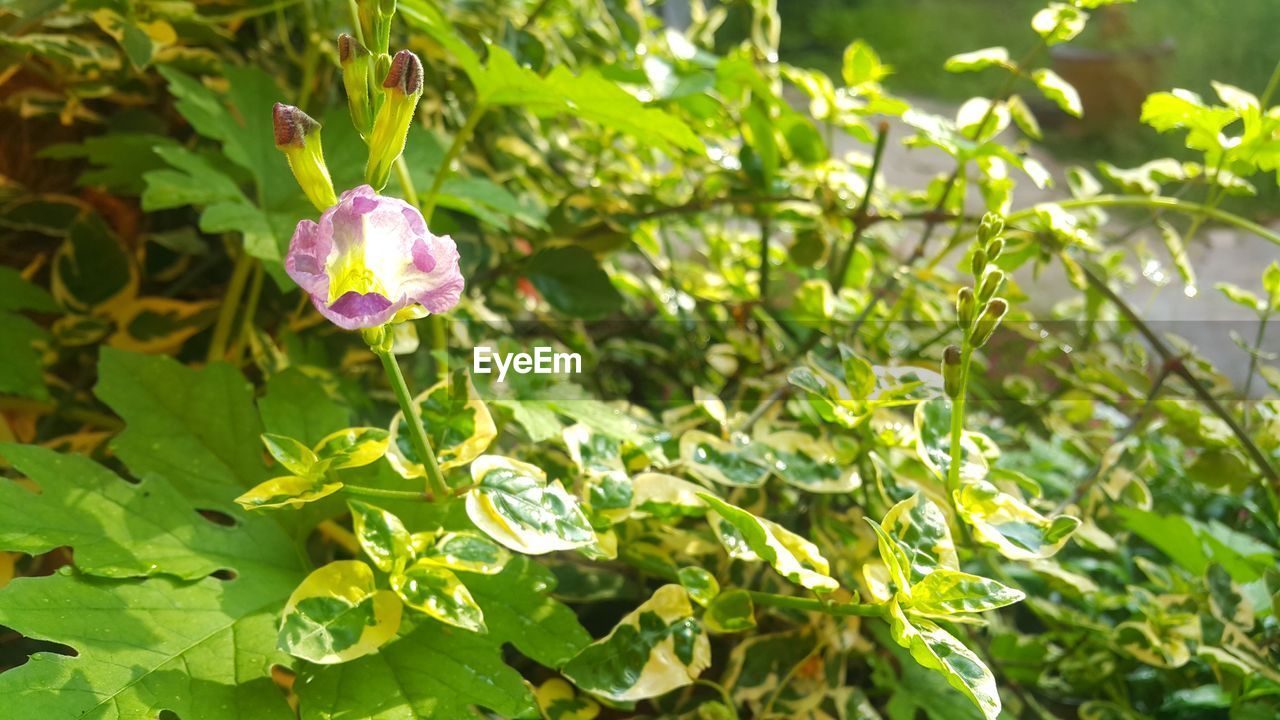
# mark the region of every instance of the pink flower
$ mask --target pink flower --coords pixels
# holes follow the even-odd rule
[[[430,313],[442,313],[457,305],[464,285],[456,245],[450,237],[431,234],[419,210],[399,199],[378,195],[369,185],[363,185],[344,192],[336,204],[323,212],[318,223],[306,219],[298,223],[284,264],[288,275],[309,295],[318,311],[339,327],[352,330],[382,326],[402,311],[412,317],[420,308]]]

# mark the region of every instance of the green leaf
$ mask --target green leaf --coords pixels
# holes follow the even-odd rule
[[[125,303],[135,295],[138,287],[138,272],[133,260],[104,220],[98,214],[87,214],[76,219],[67,230],[66,239],[59,247],[53,261],[51,291],[58,304],[71,311],[104,312]]]
[[[939,569],[931,572],[910,588],[910,601],[903,603],[903,608],[909,612],[930,615],[946,615],[981,612],[1006,606],[1021,601],[1025,596],[1023,592],[1006,586],[994,580],[953,570]]]
[[[916,450],[918,458],[940,479],[946,479],[951,461],[950,444],[951,401],[946,398],[935,398],[918,404],[913,417],[916,434]],[[986,476],[988,464],[976,443],[967,432],[961,440],[962,462],[959,474],[962,480],[980,480]]]
[[[944,69],[954,73],[979,71],[994,66],[1008,68],[1014,67],[1007,49],[1003,47],[991,47],[959,54],[951,57],[945,61]]]
[[[708,607],[709,603],[720,593],[720,586],[714,575],[701,567],[689,566],[680,569],[678,573],[678,579],[694,602],[703,607]]]
[[[273,458],[289,471],[301,476],[309,476],[318,459],[312,450],[295,439],[285,436],[268,433],[262,433],[261,441]]]
[[[391,587],[407,606],[420,611],[444,623],[475,632],[486,632],[483,613],[466,587],[451,570],[426,560],[420,560],[391,576]]]
[[[1259,313],[1266,307],[1261,298],[1251,292],[1231,283],[1222,282],[1214,285],[1223,295],[1236,304]]]
[[[253,403],[253,390],[236,369],[224,364],[212,364],[201,370],[184,367],[168,357],[145,356],[102,348],[96,394],[125,420],[127,428],[112,442],[116,452],[137,476],[153,472],[166,478],[187,497],[204,508],[235,509],[232,499],[245,489],[262,481],[265,475],[258,436],[263,432]]]
[[[43,400],[49,396],[44,380],[44,364],[37,345],[47,340],[49,333],[35,323],[19,314],[0,311],[0,343],[5,349],[0,356],[0,393],[6,393]]]
[[[867,44],[860,39],[847,46],[843,54],[842,63],[842,77],[847,87],[856,87],[869,83],[877,83],[891,72],[891,68],[882,63],[877,53]]]
[[[575,317],[586,319],[597,319],[617,311],[622,305],[623,299],[609,277],[588,250],[578,246],[547,248],[534,255],[528,263],[527,274],[530,281],[554,309]]]
[[[162,478],[151,474],[138,484],[130,483],[84,456],[61,454],[39,446],[2,444],[0,454],[41,488],[38,495],[11,481],[0,483],[0,549],[40,554],[64,545],[75,548],[75,566],[82,573],[113,578],[137,577],[164,574],[190,580],[202,578],[226,567],[242,568],[262,566],[272,572],[293,571],[298,564],[281,532],[271,523],[249,522],[231,529],[201,519],[193,506]]]
[[[892,636],[899,645],[909,650],[912,656],[921,666],[941,673],[950,685],[960,691],[974,703],[988,720],[995,720],[1001,712],[1001,702],[993,675],[983,662],[961,642],[931,621],[919,618],[908,619],[896,602],[891,602],[889,616]]]
[[[1181,236],[1171,224],[1161,218],[1157,223],[1164,244],[1184,284],[1184,292],[1189,298],[1197,294],[1195,273]]]
[[[1046,68],[1041,68],[1032,72],[1032,79],[1045,97],[1054,102],[1064,111],[1073,116],[1078,118],[1083,116],[1083,107],[1079,96],[1075,88],[1054,72]]]
[[[209,578],[194,582],[155,578],[139,581],[100,580],[68,574],[14,580],[0,594],[0,623],[28,637],[62,643],[76,651],[73,657],[39,651],[23,665],[0,674],[0,695],[29,717],[113,720],[120,718],[156,718],[164,709],[189,719],[216,713],[218,717],[286,720],[294,716],[270,676],[270,665],[288,660],[275,649],[275,614],[301,572],[287,573],[245,573],[232,583]],[[288,539],[281,538],[279,547],[287,547]]]
[[[1042,139],[1042,133],[1039,123],[1031,109],[1020,95],[1010,95],[1005,104],[1013,121],[1023,133],[1032,139],[1037,140]]]
[[[567,493],[558,480],[548,484],[544,473],[537,467],[501,456],[486,455],[478,458],[471,465],[472,478],[478,484],[466,496],[466,510],[473,523],[490,537],[514,551],[527,554],[539,554],[588,546],[595,543],[596,538],[577,500]]]
[[[52,297],[46,290],[24,279],[17,269],[0,265],[0,311],[19,311],[28,310],[43,313],[56,313],[60,310]]]
[[[330,563],[312,572],[289,597],[282,614],[278,639],[279,648],[297,657],[320,664],[342,663],[374,652],[394,638],[400,625],[402,606],[392,591],[376,589],[372,570],[363,561],[345,560]]]
[[[758,517],[705,492],[698,495],[714,510],[708,516],[708,521],[719,536],[721,523],[727,524],[737,531],[751,551],[774,567],[781,575],[806,588],[819,592],[829,592],[839,588],[838,583],[830,577],[829,564],[814,544],[771,521]]]
[[[1047,45],[1053,45],[1069,41],[1077,36],[1084,28],[1089,15],[1071,4],[1056,2],[1051,2],[1048,7],[1038,12],[1032,19],[1032,27],[1040,36],[1044,38]]]
[[[483,611],[489,637],[494,644],[510,643],[523,655],[549,668],[559,668],[592,641],[573,609],[548,595],[556,589],[556,577],[547,569],[526,556],[514,556],[500,573],[493,575],[467,574],[463,576],[473,596]]]
[[[692,683],[710,664],[710,642],[694,615],[688,594],[680,585],[666,585],[659,588],[652,597],[622,619],[607,636],[583,649],[563,667],[562,673],[581,689],[616,702],[624,702],[656,697]]]
[[[717,484],[738,487],[758,487],[763,485],[769,474],[770,470],[765,459],[749,445],[735,445],[703,431],[691,430],[685,432],[680,438],[680,457],[687,472],[695,478]]]
[[[384,509],[356,500],[349,500],[348,505],[351,511],[355,535],[365,553],[373,562],[376,567],[384,572],[391,572],[397,565],[402,566],[412,559],[411,536],[399,518]]]
[[[350,421],[350,414],[346,407],[333,398],[321,381],[294,366],[273,375],[267,380],[265,393],[258,403],[263,424],[269,432],[295,438],[309,446],[316,446],[328,435],[346,426]]]
[[[473,707],[485,707],[504,718],[538,717],[533,697],[520,673],[502,663],[502,649],[493,643],[491,636],[464,632],[422,616],[400,639],[375,653],[344,664],[306,668],[294,687],[299,697],[299,714],[303,720],[343,720],[357,717],[372,720],[452,720],[474,716]]]
[[[756,627],[753,602],[748,591],[734,588],[720,593],[710,602],[703,616],[703,622],[709,631],[716,633],[733,633],[746,631]]]

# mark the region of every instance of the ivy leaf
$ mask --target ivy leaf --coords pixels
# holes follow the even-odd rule
[[[1032,72],[1032,80],[1046,97],[1056,103],[1062,110],[1071,115],[1078,118],[1083,116],[1083,108],[1081,100],[1076,89],[1060,76],[1048,68],[1041,68]]]
[[[753,446],[732,444],[703,431],[689,430],[682,435],[680,441],[680,457],[688,473],[698,479],[717,484],[738,487],[758,487],[764,484],[770,471],[765,459],[758,454]]]
[[[503,545],[517,552],[528,554],[541,554],[558,550],[567,550],[594,544],[595,536],[577,500],[567,493],[559,481],[548,483],[542,470],[531,465],[500,456],[486,455],[478,458],[471,465],[472,478],[478,485],[466,494],[466,508],[468,515],[478,528]]]
[[[896,643],[909,650],[912,656],[921,666],[941,673],[950,685],[960,691],[974,703],[988,720],[995,720],[1001,712],[1001,702],[993,675],[983,662],[961,642],[931,621],[920,618],[908,619],[896,601],[889,604],[889,617],[892,636]]]
[[[116,452],[137,476],[153,472],[164,477],[201,508],[236,509],[232,501],[243,489],[263,481],[265,474],[257,440],[262,431],[253,402],[253,390],[240,373],[229,365],[213,364],[201,370],[190,369],[167,357],[147,356],[102,348],[96,394],[126,420],[126,429],[112,442]]]
[[[692,684],[710,664],[710,642],[700,624],[694,617],[688,593],[680,585],[666,585],[659,588],[652,597],[622,619],[607,636],[583,649],[563,667],[562,673],[581,689],[616,702],[625,702],[657,697],[677,688]]]
[[[467,464],[483,453],[496,436],[496,427],[486,405],[476,391],[465,368],[453,372],[445,379],[423,392],[413,400],[434,449],[440,469],[444,471]],[[408,425],[402,412],[397,412],[391,423],[387,456],[392,466],[404,477],[409,479],[426,477],[426,471],[413,446]]]
[[[278,638],[279,648],[297,657],[319,664],[341,663],[372,653],[395,637],[400,624],[402,608],[401,603],[391,591],[376,589],[372,570],[362,561],[344,560],[330,563],[312,572],[289,597],[282,614]]]
[[[767,519],[759,518],[747,511],[723,501],[713,495],[703,492],[698,495],[714,510],[708,517],[708,521],[719,535],[719,524],[727,524],[739,534],[750,551],[774,567],[781,575],[806,588],[819,592],[829,592],[839,588],[838,583],[830,577],[829,564],[814,544],[777,524]]]

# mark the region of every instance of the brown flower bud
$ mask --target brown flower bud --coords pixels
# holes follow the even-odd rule
[[[296,107],[276,102],[273,109],[273,120],[275,144],[279,148],[293,147],[300,148],[304,145],[308,137],[321,129],[321,124]]]
[[[409,50],[401,50],[393,57],[390,68],[383,83],[384,88],[397,90],[407,96],[412,96],[420,93],[423,85],[424,77],[423,67],[418,57]]]

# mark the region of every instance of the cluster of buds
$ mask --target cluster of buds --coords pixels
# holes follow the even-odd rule
[[[1004,250],[1003,219],[990,212],[983,217],[978,230],[978,242],[971,259],[972,286],[963,287],[958,291],[956,303],[958,324],[963,333],[963,348],[952,345],[944,350],[942,369],[945,392],[954,399],[962,390],[964,371],[969,351],[986,345],[1008,311],[1008,301],[997,296],[1005,280],[1005,273],[993,264]]]
[[[423,87],[423,67],[418,57],[405,49],[390,57],[387,52],[391,22],[396,6],[395,0],[362,0],[358,4],[363,35],[373,41],[375,50],[371,51],[349,33],[340,35],[337,42],[343,82],[353,125],[368,147],[365,182],[377,191],[385,187],[392,167],[402,154]],[[324,159],[320,141],[320,124],[297,107],[277,103],[274,114],[276,144],[286,155],[295,177],[309,199],[322,211],[336,203],[336,197]]]

